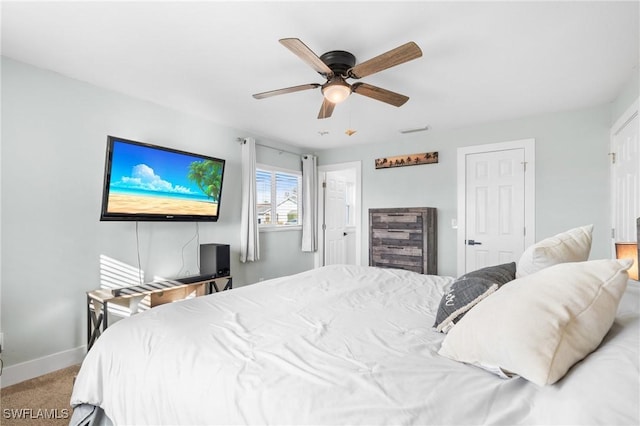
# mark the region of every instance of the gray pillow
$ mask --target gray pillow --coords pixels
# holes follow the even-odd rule
[[[452,285],[449,292],[444,295],[441,300],[433,327],[440,332],[448,332],[471,308],[497,290],[506,283],[515,279],[516,267],[516,262],[510,262],[505,264],[487,267],[466,274],[457,279]]]

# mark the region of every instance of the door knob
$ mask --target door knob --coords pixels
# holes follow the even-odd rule
[[[467,244],[472,246],[475,245],[480,245],[483,243],[479,242],[478,242],[474,240],[468,240]]]

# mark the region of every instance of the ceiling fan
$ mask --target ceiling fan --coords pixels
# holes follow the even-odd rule
[[[324,97],[317,119],[330,118],[336,104],[342,102],[353,92],[397,107],[401,106],[408,101],[409,97],[385,89],[361,82],[351,84],[347,83],[346,79],[359,79],[417,58],[422,57],[422,52],[415,42],[409,42],[366,61],[356,65],[356,57],[349,52],[340,50],[330,51],[318,56],[300,40],[296,38],[285,38],[278,41],[299,57],[327,80],[325,84],[312,83],[254,94],[254,98],[259,99],[311,89],[320,88]]]

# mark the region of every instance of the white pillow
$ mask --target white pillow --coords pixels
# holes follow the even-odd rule
[[[510,282],[475,306],[449,331],[442,344],[439,354],[454,360],[480,366],[487,369],[513,373],[539,385],[551,384],[562,378],[571,367],[597,348],[614,321],[618,305],[628,281],[627,269],[632,265],[630,260],[607,260],[573,263],[563,263],[544,269],[537,273]]]
[[[588,260],[592,242],[592,237],[593,225],[578,227],[545,239],[527,248],[520,257],[517,267],[516,279],[536,272],[547,267],[560,263],[569,262],[579,262]]]

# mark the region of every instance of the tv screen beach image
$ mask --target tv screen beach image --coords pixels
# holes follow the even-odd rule
[[[111,213],[178,215],[217,215],[218,205],[221,190],[223,166],[222,162],[147,146],[115,141],[113,148],[107,211]]]

